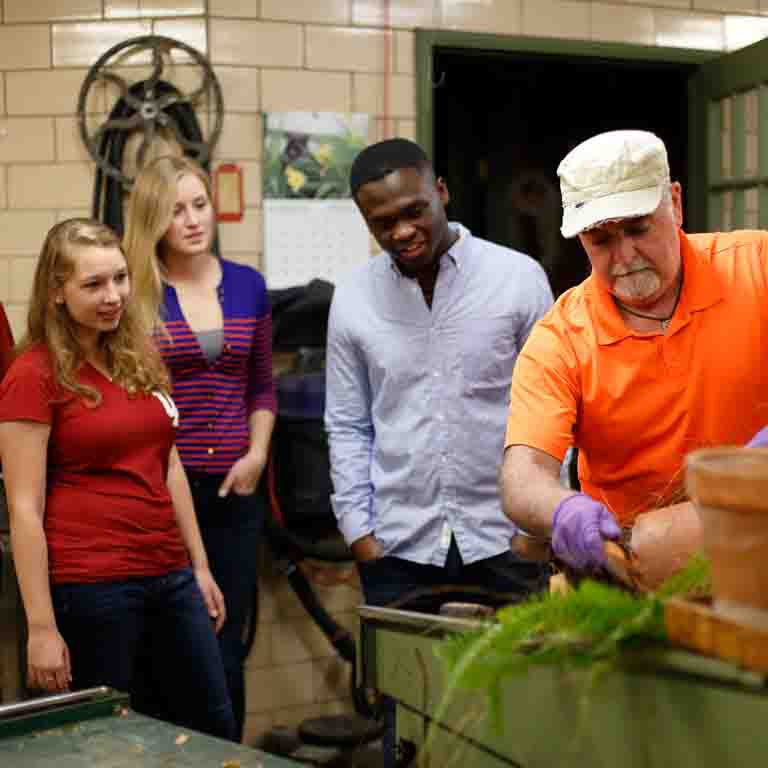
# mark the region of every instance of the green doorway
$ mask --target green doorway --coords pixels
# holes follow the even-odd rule
[[[538,259],[546,269],[556,296],[588,275],[588,261],[577,241],[563,239],[559,232],[561,203],[556,173],[558,163],[574,145],[598,132],[623,128],[647,129],[659,134],[668,147],[672,176],[682,182],[685,192],[701,183],[691,143],[689,87],[702,65],[718,56],[713,52],[638,47],[444,32],[418,32],[417,45],[419,138],[431,153],[437,172],[446,178],[451,195],[450,215],[468,226],[477,235],[526,252]],[[688,228],[703,218],[696,208],[698,195],[684,195]]]

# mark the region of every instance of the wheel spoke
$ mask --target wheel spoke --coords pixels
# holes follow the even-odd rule
[[[172,130],[176,139],[181,146],[185,149],[195,153],[197,159],[202,164],[207,160],[208,154],[208,145],[204,142],[197,142],[187,139],[183,134],[176,120],[165,112],[166,124]]]
[[[101,137],[107,130],[129,131],[141,125],[142,119],[140,113],[136,113],[128,118],[115,118],[105,121],[94,133],[93,138]]]
[[[147,150],[149,149],[154,141],[156,134],[156,124],[154,120],[145,121],[143,131],[144,135],[140,146],[138,150],[136,159],[137,171],[144,167]]]
[[[142,103],[141,100],[132,94],[127,83],[123,78],[112,72],[108,71],[102,71],[99,75],[100,79],[115,84],[120,91],[121,98],[131,107],[136,110],[140,109]]]

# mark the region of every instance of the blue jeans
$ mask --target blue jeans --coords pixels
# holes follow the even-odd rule
[[[132,707],[138,712],[222,738],[235,739],[235,725],[216,635],[192,570],[185,568],[162,576],[140,577],[111,582],[52,585],[52,597],[58,627],[70,650],[74,689],[105,685],[130,693]]]
[[[244,664],[247,652],[244,641],[245,630],[249,619],[256,620],[252,615],[257,584],[258,566],[258,548],[265,511],[264,494],[259,490],[249,496],[239,496],[232,490],[226,498],[218,497],[218,490],[224,479],[224,475],[210,475],[187,470],[199,525],[213,575],[225,599],[227,619],[218,637],[229,692],[236,724],[237,739],[242,740],[245,712],[245,689]]]
[[[545,591],[548,586],[549,564],[522,560],[510,551],[468,564],[463,563],[455,538],[452,538],[445,564],[441,567],[416,563],[392,556],[357,564],[366,604],[430,613],[438,613],[442,604],[453,601],[482,603],[497,608],[507,604],[520,602],[532,593]]]

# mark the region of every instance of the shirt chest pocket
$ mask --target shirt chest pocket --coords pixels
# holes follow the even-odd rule
[[[516,330],[517,324],[515,316],[510,314],[469,320],[463,324],[460,346],[461,362],[465,392],[472,394],[486,394],[496,396],[496,392],[502,392],[505,398],[511,382],[512,372],[518,351],[518,343]]]

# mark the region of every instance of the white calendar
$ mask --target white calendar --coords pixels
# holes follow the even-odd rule
[[[263,164],[264,274],[269,288],[276,289],[305,284],[314,278],[322,278],[334,283],[353,265],[368,258],[370,254],[370,241],[365,223],[350,196],[349,175],[354,158],[366,146],[370,119],[368,115],[321,112],[287,112],[265,114]]]
[[[315,278],[322,278],[335,284],[352,266],[370,257],[370,241],[367,228],[352,199],[313,200],[265,199],[264,204],[264,273],[269,289],[277,289],[304,284]]]

